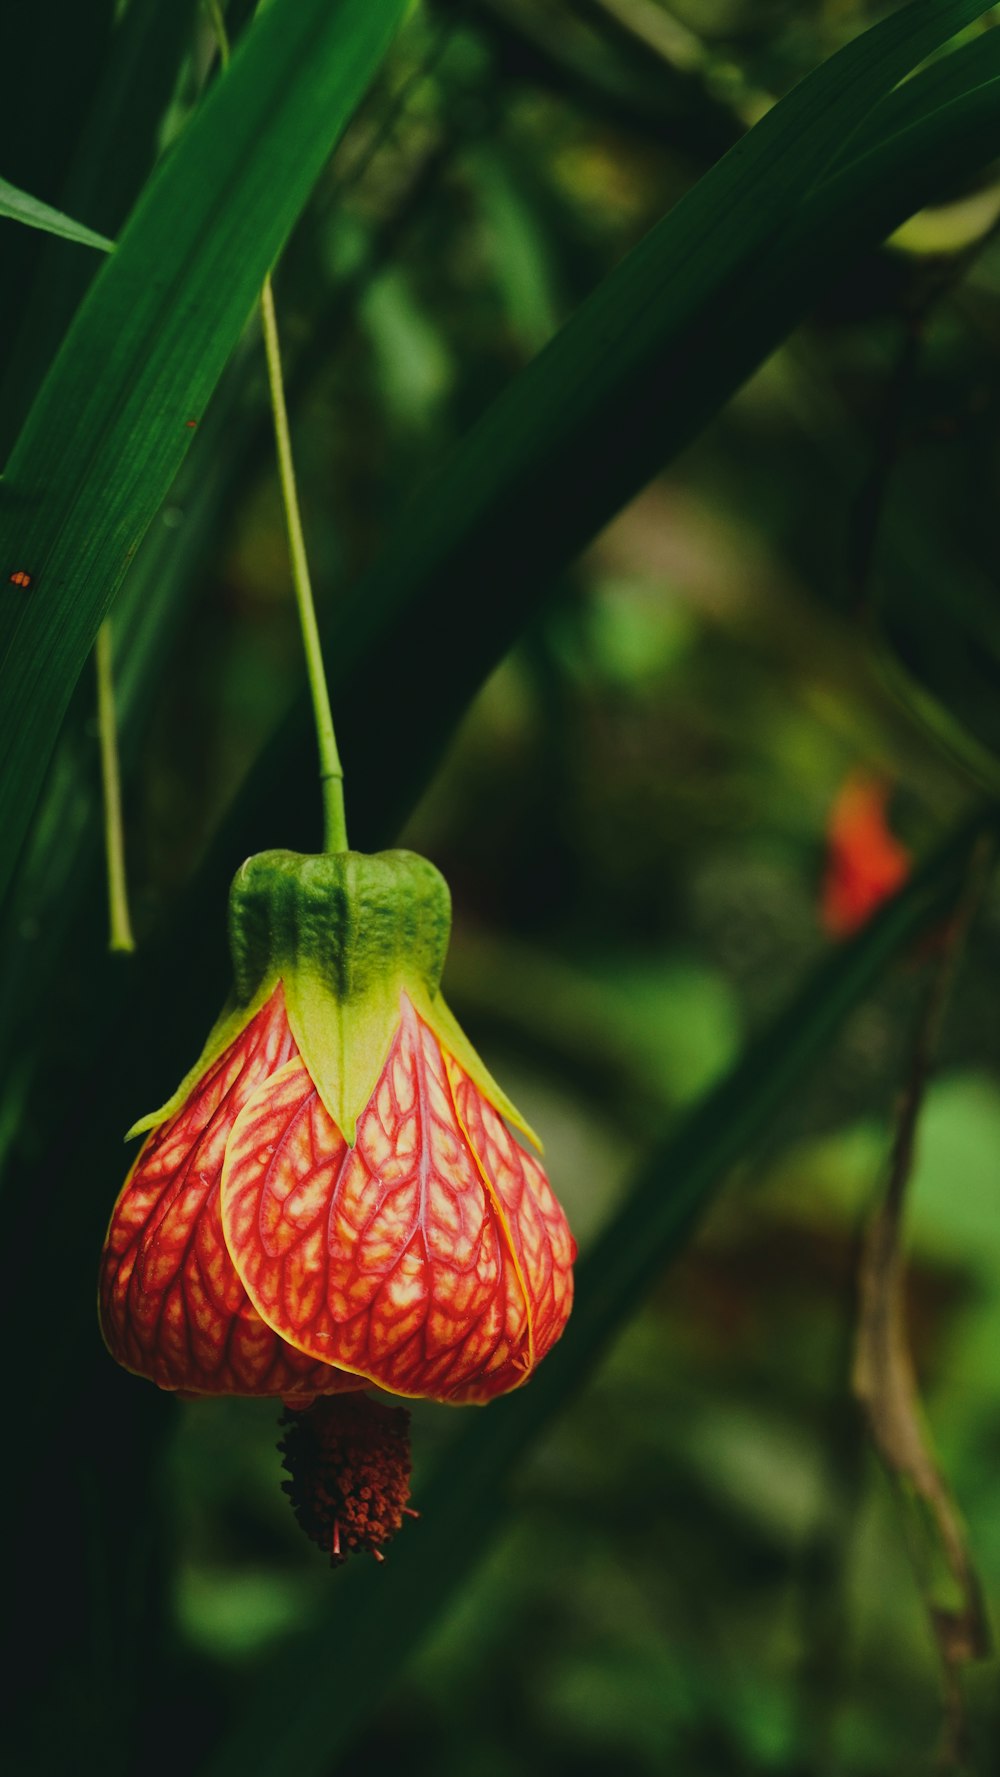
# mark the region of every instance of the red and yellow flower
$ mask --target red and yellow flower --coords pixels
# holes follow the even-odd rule
[[[149,1133],[113,1210],[101,1263],[100,1314],[105,1341],[119,1363],[165,1388],[189,1393],[279,1396],[291,1407],[374,1384],[397,1395],[479,1403],[520,1386],[559,1336],[571,1309],[574,1242],[540,1163],[507,1125],[534,1143],[531,1132],[491,1077],[443,1001],[439,987],[451,920],[447,887],[431,864],[406,852],[306,857],[275,851],[248,860],[235,880],[229,904],[234,993],[195,1067],[166,1106],[134,1127]]]

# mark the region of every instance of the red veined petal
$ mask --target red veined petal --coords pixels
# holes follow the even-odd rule
[[[260,1315],[290,1344],[400,1394],[444,1399],[483,1398],[521,1383],[531,1365],[532,1332],[522,1269],[503,1204],[482,1171],[459,1117],[445,1057],[436,1038],[402,995],[400,1023],[378,1085],[358,1124],[356,1145],[350,1149],[324,1108],[300,1058],[294,1059],[254,1094],[237,1121],[227,1149],[222,1192],[223,1228],[235,1265]]]
[[[167,1388],[186,1392],[279,1395],[291,1400],[357,1386],[354,1378],[341,1377],[285,1345],[255,1311],[233,1267],[221,1230],[219,1188],[224,1152],[234,1120],[252,1092],[295,1052],[280,986],[240,1035],[206,1072],[178,1112],[149,1135],[114,1207],[99,1274],[101,1327],[110,1352],[125,1367]]]
[[[541,1360],[562,1333],[574,1300],[572,1266],[576,1256],[576,1245],[563,1212],[537,1159],[517,1143],[499,1114],[451,1056],[447,1063],[460,1121],[485,1174],[500,1198],[531,1307],[533,1342],[531,1367]],[[489,1387],[470,1385],[459,1398],[479,1399],[517,1385],[518,1376],[501,1372],[487,1379]]]

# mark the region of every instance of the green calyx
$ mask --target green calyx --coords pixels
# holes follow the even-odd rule
[[[392,851],[369,855],[351,852],[310,856],[275,850],[248,858],[237,874],[230,890],[229,929],[237,998],[249,1004],[263,981],[285,980],[287,997],[300,979],[316,979],[326,995],[345,1005],[359,1002],[405,980],[420,981],[432,994],[438,990],[450,935],[451,907],[448,886],[433,864],[411,852]]]
[[[440,981],[450,935],[451,907],[448,886],[433,864],[413,853],[398,850],[369,855],[351,852],[310,856],[277,850],[252,856],[238,871],[230,890],[229,933],[234,973],[234,990],[196,1065],[167,1104],[135,1125],[129,1134],[139,1134],[162,1123],[179,1108],[204,1072],[228,1048],[281,982],[292,1034],[324,1106],[348,1142],[353,1145],[358,1120],[378,1081],[400,1019],[400,997],[405,993],[427,1025],[498,1109],[537,1144],[537,1139],[489,1074],[440,995]]]

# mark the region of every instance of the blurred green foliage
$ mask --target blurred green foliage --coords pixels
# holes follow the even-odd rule
[[[988,241],[952,289],[936,264],[886,251],[860,265],[698,444],[609,529],[481,695],[405,838],[447,869],[458,909],[450,992],[546,1138],[549,1167],[583,1240],[605,1219],[648,1130],[717,1077],[819,949],[817,895],[826,812],[845,771],[862,761],[892,775],[901,830],[918,849],[962,800],[967,787],[883,683],[856,623],[855,534],[910,313],[938,271],[919,367],[911,379],[873,578],[912,599],[914,566],[939,549],[952,587],[996,571],[984,484],[995,474],[1000,258]],[[917,985],[915,965],[888,982],[772,1141],[768,1166],[723,1206],[521,1479],[515,1520],[343,1771],[650,1773],[897,1773],[931,1770],[939,1726],[935,1655],[888,1488],[866,1446],[847,1394],[856,1239],[880,1172]],[[632,8],[482,3],[432,11],[336,163],[342,201],[304,226],[278,285],[288,333],[316,358],[296,411],[310,540],[322,584],[336,584],[367,560],[386,511],[684,186],[754,94],[779,92],[867,17],[862,6],[727,5]],[[983,914],[949,1024],[942,1077],[928,1107],[913,1198],[911,1312],[929,1412],[994,1610],[1000,1602],[998,1350],[1000,1346],[1000,1018],[992,985],[1000,958],[1000,905]],[[133,817],[151,888],[213,823],[295,679],[296,652],[273,475],[265,461],[239,498],[176,673],[164,692]],[[283,1516],[267,1409],[232,1403],[184,1408],[170,1473],[178,1536],[177,1629],[196,1659],[224,1667],[235,1697],[282,1634],[320,1610],[329,1577]],[[697,75],[646,48],[639,28],[646,14],[685,22]],[[655,129],[615,100],[639,70],[661,97]],[[334,283],[330,333],[316,340],[316,254]],[[406,104],[359,178],[394,91]],[[980,1683],[977,1722],[983,1741],[998,1725]],[[422,1414],[418,1448],[449,1434]]]
[[[862,763],[892,778],[897,829],[921,853],[994,771],[996,626],[1000,245],[990,225],[949,255],[889,247],[846,266],[821,305],[692,448],[622,513],[571,572],[472,706],[404,839],[442,866],[457,904],[449,998],[546,1144],[549,1170],[583,1245],[604,1225],[649,1137],[722,1074],[822,951],[818,896],[828,806],[847,772]],[[933,1769],[941,1716],[935,1651],[892,1494],[867,1445],[848,1390],[859,1232],[879,1179],[926,962],[911,957],[857,1016],[824,1071],[772,1129],[765,1160],[727,1198],[519,1478],[514,1512],[479,1570],[338,1771],[465,1775],[899,1777]],[[425,0],[316,193],[276,274],[310,557],[326,614],[372,557],[395,509],[612,266],[770,101],[883,10],[844,0]],[[182,484],[157,525],[192,532],[174,629],[153,696],[127,737],[129,850],[137,924],[148,932],[185,883],[299,684],[299,655],[258,353],[246,349],[219,401],[239,458],[201,509],[198,486]],[[1000,899],[989,895],[957,984],[913,1182],[909,1308],[927,1411],[994,1619],[1000,1609],[1000,1001]],[[184,1733],[207,1747],[289,1633],[319,1619],[332,1577],[286,1511],[268,1405],[230,1401],[181,1406],[159,1493],[174,1695]],[[996,1664],[968,1675],[976,1773],[993,1772],[1000,1734]],[[416,1444],[426,1466],[456,1433],[449,1414],[417,1409]],[[182,117],[209,56],[203,34],[173,102]],[[86,697],[69,715],[74,747],[95,753]],[[77,1029],[72,980],[54,989],[56,1009]],[[937,699],[933,721],[897,662]]]

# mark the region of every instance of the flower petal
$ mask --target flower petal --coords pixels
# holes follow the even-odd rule
[[[533,1343],[531,1367],[541,1360],[562,1333],[574,1300],[572,1266],[576,1256],[576,1245],[563,1212],[538,1161],[515,1140],[494,1107],[452,1058],[446,1060],[457,1112],[469,1142],[501,1202],[531,1308]],[[474,1388],[464,1392],[462,1399],[485,1398],[483,1391]],[[503,1380],[490,1394],[515,1385],[514,1380]]]
[[[532,1332],[523,1273],[503,1202],[490,1185],[462,1127],[443,1049],[403,995],[400,1022],[378,1084],[358,1124],[356,1145],[350,1149],[325,1109],[300,1057],[291,1061],[254,1093],[237,1120],[227,1148],[222,1189],[222,1223],[233,1261],[258,1312],[289,1344],[401,1394],[449,1400],[487,1397],[521,1383],[531,1366]],[[543,1288],[544,1338],[551,1343],[555,1286]],[[525,1225],[534,1239],[534,1224],[525,1210]]]
[[[280,987],[205,1075],[177,1113],[154,1131],[143,1147],[113,1210],[101,1264],[100,1307],[102,1330],[111,1354],[129,1369],[167,1388],[194,1392],[278,1395],[291,1399],[357,1385],[352,1378],[340,1377],[286,1346],[255,1312],[233,1267],[222,1234],[218,1192],[226,1143],[235,1117],[252,1092],[294,1052]]]

